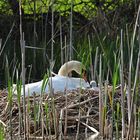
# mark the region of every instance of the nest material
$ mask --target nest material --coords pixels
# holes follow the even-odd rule
[[[80,134],[84,134],[89,133],[90,135],[90,129],[86,130],[85,124],[99,130],[99,93],[96,91],[88,89],[84,90],[80,89],[76,89],[78,90],[67,91],[64,93],[59,92],[54,94],[53,96],[49,96],[48,94],[43,95],[42,97],[38,95],[34,95],[29,97],[26,97],[25,106],[26,104],[26,111],[23,110],[25,109],[23,105],[23,99],[22,97],[20,103],[20,107],[19,108],[17,97],[13,97],[12,102],[12,106],[9,105],[8,99],[8,95],[6,92],[2,91],[0,93],[0,123],[4,126],[6,133],[6,137],[10,137],[12,135],[15,137],[23,137],[24,135],[24,129],[23,127],[25,123],[25,116],[26,116],[26,130],[27,136],[31,138],[31,139],[36,137],[40,138],[42,135],[47,138],[51,135],[52,136],[54,136],[53,139],[57,139],[61,136],[76,135],[77,131]],[[117,94],[118,98],[116,98],[120,100],[119,96],[121,95]],[[108,102],[108,103],[110,107],[110,103]],[[110,113],[110,111],[107,112]]]
[[[78,120],[80,119],[81,122],[86,122],[87,118],[88,120],[88,124],[97,128],[98,128],[98,93],[93,91],[94,90],[85,90],[77,89],[79,90],[68,91],[64,94],[65,93],[56,93],[51,97],[46,94],[43,97],[35,95],[34,96],[26,97],[26,119],[28,127],[28,134],[32,136],[41,136],[42,113],[43,111],[43,119],[44,125],[46,124],[44,132],[44,135],[49,135],[47,134],[49,131],[49,127],[51,130],[51,134],[56,134],[56,130],[59,136],[59,134],[58,130],[60,129],[60,124],[62,129],[61,131],[66,133],[66,129],[67,129],[67,133],[76,133],[77,129]],[[10,131],[11,131],[13,135],[18,135],[19,131],[19,116],[21,111],[21,120],[22,118],[21,125],[21,131],[22,129],[23,130],[24,118],[23,111],[24,109],[22,101],[22,97],[21,99],[20,106],[20,111],[19,108],[17,97],[13,97],[12,102],[12,106],[10,107],[8,100],[8,95],[6,92],[2,91],[0,93],[0,119],[6,129],[7,133],[5,134],[10,136]],[[79,129],[81,132],[85,130],[85,126],[84,128],[82,124],[81,126],[80,124]],[[12,125],[12,130],[11,130],[10,129],[10,125]],[[21,135],[23,135],[23,131],[21,133]],[[11,117],[10,115],[11,112]],[[11,123],[10,121],[11,118]]]

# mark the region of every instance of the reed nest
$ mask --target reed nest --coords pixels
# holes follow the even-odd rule
[[[81,136],[80,139],[84,139],[89,134],[93,133],[90,127],[94,128],[99,131],[99,92],[92,89],[75,89],[77,90],[68,91],[64,92],[66,93],[58,92],[52,95],[45,94],[42,96],[34,94],[33,96],[26,97],[25,103],[26,111],[23,105],[23,97],[21,97],[20,106],[19,106],[17,96],[13,96],[12,101],[12,105],[9,104],[8,99],[8,93],[4,91],[0,91],[0,122],[4,127],[5,133],[7,138],[11,136],[15,138],[23,138],[25,130],[23,126],[25,125],[24,121],[26,117],[26,136],[31,139],[37,138],[39,139],[43,137],[47,139],[51,136],[53,140],[54,139],[62,138],[69,139],[75,139],[76,135],[82,134],[83,138]],[[107,99],[107,111],[104,132],[107,136],[111,128],[110,119],[111,121],[111,100],[112,88],[109,88],[107,94],[108,92]],[[121,102],[120,86],[116,91],[114,100],[114,104]],[[72,135],[75,138],[71,138]],[[127,109],[124,110],[127,112]],[[126,100],[125,105],[126,107]]]

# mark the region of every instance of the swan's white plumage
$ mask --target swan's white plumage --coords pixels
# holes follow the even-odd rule
[[[52,80],[52,86],[54,93],[58,91],[64,92],[64,90],[70,90],[78,88],[88,88],[90,87],[89,83],[84,80],[85,79],[79,78],[68,77],[69,72],[73,71],[73,70],[77,72],[79,74],[81,74],[81,71],[82,69],[85,70],[85,68],[83,64],[81,62],[72,60],[73,61],[70,61],[61,66],[60,71],[59,69],[58,75],[57,75],[53,77],[49,77],[49,79],[47,85],[45,89],[45,93],[48,93],[50,90],[50,85]],[[40,94],[41,92],[41,91],[43,80],[40,80],[42,81],[26,84],[25,87],[25,94],[26,96],[30,95],[29,96],[33,94],[34,93]],[[21,95],[23,95],[23,90],[21,90]],[[14,88],[14,93],[16,93],[16,91]]]
[[[46,87],[45,89],[45,93],[49,93],[50,91],[50,86],[49,86],[51,83],[51,79],[52,81],[52,87],[54,91],[54,93],[58,91],[64,92],[66,90],[70,90],[78,88],[86,88],[90,87],[89,83],[85,82],[86,81],[80,78],[75,78],[62,76],[56,75],[58,76],[50,77]],[[33,83],[26,84],[25,87],[25,92],[26,96],[31,95],[34,93],[39,94],[41,93],[41,89],[43,80],[41,80],[41,81]],[[21,95],[23,95],[22,89],[21,91]]]
[[[82,63],[78,61],[73,60],[68,62],[67,62],[63,65],[61,67],[58,72],[58,75],[64,76],[68,76],[68,74],[72,71],[74,71],[78,73],[79,74],[81,74],[81,71],[82,69],[85,70],[85,67]]]

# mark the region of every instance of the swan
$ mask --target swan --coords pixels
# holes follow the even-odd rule
[[[58,72],[54,77],[50,77],[48,78],[48,82],[45,88],[44,92],[46,93],[50,92],[50,83],[52,88],[54,92],[54,93],[60,91],[60,92],[64,92],[66,90],[70,90],[82,87],[83,88],[89,88],[90,86],[88,82],[87,81],[86,75],[86,71],[85,67],[81,62],[74,60],[66,62],[64,65],[62,65]],[[41,89],[43,82],[43,80],[40,80],[42,81],[26,84],[25,87],[25,96],[30,96],[34,94],[34,93],[39,94],[41,93]],[[74,71],[80,75],[81,75],[82,72],[82,78],[80,78],[68,77],[69,73],[71,72]],[[21,89],[21,95],[23,95],[23,89]],[[17,92],[14,88],[15,92],[13,93],[17,94]]]

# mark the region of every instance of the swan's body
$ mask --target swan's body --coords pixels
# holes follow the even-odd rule
[[[70,90],[78,88],[86,88],[90,87],[89,83],[85,81],[85,80],[81,78],[77,78],[69,77],[68,76],[69,73],[74,70],[75,71],[79,74],[81,74],[82,70],[85,70],[85,67],[82,65],[83,64],[77,61],[70,61],[61,66],[60,71],[59,69],[58,75],[57,75],[53,77],[49,77],[49,79],[45,89],[45,93],[48,93],[50,91],[50,87],[52,87],[52,88],[54,92],[54,93],[58,91],[60,91],[64,92],[64,90]],[[31,95],[34,93],[40,94],[41,93],[41,89],[43,81],[42,79],[41,81],[33,83],[26,84],[25,87],[25,94],[26,96]],[[23,95],[23,90],[21,90],[21,95]],[[52,82],[52,86],[50,86],[51,84]]]
[[[79,78],[71,78],[63,76],[57,76],[53,77],[50,77],[47,84],[44,92],[47,93],[51,92],[50,91],[51,80],[52,82],[52,88],[54,92],[54,93],[59,91],[64,92],[66,90],[70,90],[78,88],[84,88],[91,87],[88,85],[90,84],[84,81],[86,80]],[[31,95],[34,93],[39,94],[41,93],[41,89],[43,81],[42,79],[41,81],[33,83],[27,84],[25,86],[25,94],[26,96]],[[21,95],[23,95],[23,93],[21,90]]]

